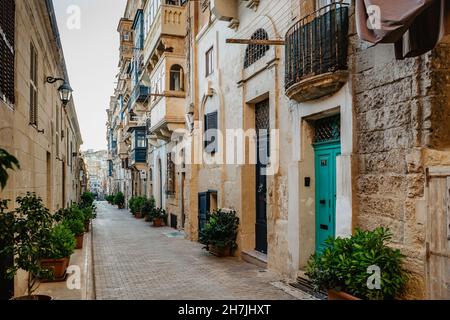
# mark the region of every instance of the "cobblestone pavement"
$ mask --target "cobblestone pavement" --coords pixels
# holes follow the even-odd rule
[[[97,203],[98,211],[98,216],[93,225],[94,238],[93,242],[96,295],[96,299],[119,299],[132,300],[155,299],[265,299],[269,300],[282,299],[297,299],[291,295],[271,284],[282,279],[270,272],[266,272],[255,266],[235,258],[217,258],[202,250],[202,245],[178,237],[172,238],[164,234],[175,231],[169,228],[152,228],[149,223],[136,219],[126,210],[119,210],[104,202]],[[304,299],[311,298],[305,294]]]

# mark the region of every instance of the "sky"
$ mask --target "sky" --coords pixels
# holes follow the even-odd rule
[[[85,150],[92,149],[97,150],[106,149],[106,110],[109,106],[110,96],[114,93],[119,57],[119,36],[117,32],[118,23],[125,10],[126,0],[54,0],[54,5],[71,86],[74,91],[73,96],[84,143],[80,149]]]

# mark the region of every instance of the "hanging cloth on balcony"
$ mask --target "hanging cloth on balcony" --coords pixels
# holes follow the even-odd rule
[[[394,43],[395,47],[396,59],[402,59],[418,56],[423,54],[433,49],[442,39],[446,34],[450,34],[450,5],[449,0],[356,0],[356,14],[357,30],[361,39],[373,43]]]

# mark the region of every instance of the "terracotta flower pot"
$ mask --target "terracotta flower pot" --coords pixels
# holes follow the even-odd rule
[[[142,218],[142,214],[143,213],[139,212],[135,214],[135,218],[138,219],[142,219],[143,217]]]
[[[76,238],[76,247],[74,248],[78,249],[82,249],[83,247],[84,238],[84,234],[80,234],[82,235],[77,235]]]
[[[53,274],[53,278],[56,280],[63,279],[70,262],[70,257],[66,257],[68,258],[56,259],[42,259],[41,262],[41,267],[42,269],[51,270]]]
[[[49,301],[53,300],[53,298],[49,296],[45,295],[31,295],[29,296],[21,296],[12,298],[11,300],[22,300],[39,301]]]
[[[156,218],[158,219],[154,219],[153,222],[153,226],[156,227],[161,227],[162,225],[162,219],[160,218]]]
[[[231,251],[232,250],[228,247],[223,248],[219,248],[215,246],[211,245],[209,245],[208,249],[210,253],[218,257],[227,257],[232,256]]]
[[[328,300],[362,300],[360,299],[347,293],[341,291],[337,291],[333,289],[328,289]]]

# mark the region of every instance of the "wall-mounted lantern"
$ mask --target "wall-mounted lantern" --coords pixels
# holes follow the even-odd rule
[[[59,96],[60,94],[60,99],[64,106],[66,106],[69,101],[71,100],[73,91],[69,84],[67,83],[65,79],[61,78],[47,77],[46,82],[52,84],[56,82],[57,81],[61,81],[64,83],[58,88]]]

